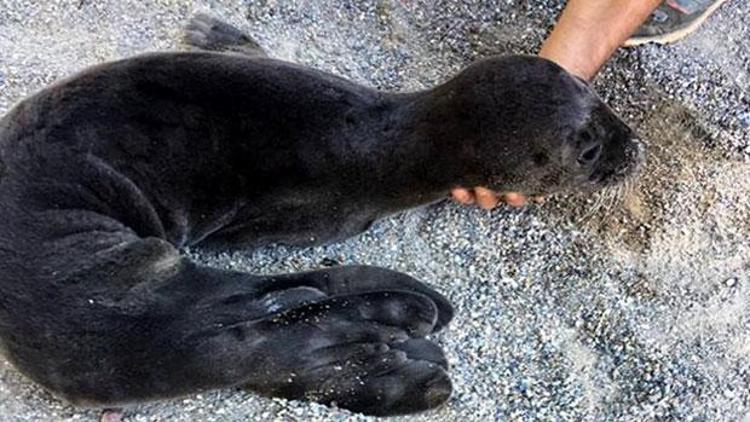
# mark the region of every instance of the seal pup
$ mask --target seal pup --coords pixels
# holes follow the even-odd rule
[[[547,60],[527,56],[493,57],[479,61],[445,83],[424,92],[395,94],[376,91],[323,72],[267,57],[251,39],[231,26],[200,15],[188,26],[187,41],[210,51],[149,54],[92,67],[22,101],[0,121],[0,346],[16,368],[55,394],[75,404],[109,407],[227,387],[245,387],[264,395],[317,401],[372,415],[404,414],[436,407],[450,396],[452,387],[442,349],[425,337],[447,326],[454,312],[444,296],[412,277],[382,268],[360,266],[331,268],[312,272],[267,276],[208,268],[189,261],[179,250],[192,245],[253,246],[277,242],[304,245],[336,241],[363,231],[377,218],[445,198],[452,187],[480,185],[531,194],[605,186],[630,175],[640,159],[633,132],[604,105],[586,84]]]

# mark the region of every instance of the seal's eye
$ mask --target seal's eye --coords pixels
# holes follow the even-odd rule
[[[583,143],[587,143],[591,142],[593,138],[593,134],[591,133],[590,129],[587,129],[580,133],[579,138]]]
[[[590,146],[584,150],[578,158],[579,164],[584,165],[589,165],[596,161],[599,157],[602,149],[601,144],[597,144]]]
[[[535,165],[539,167],[541,167],[545,165],[549,162],[549,158],[547,154],[543,152],[536,152],[538,153],[533,154],[532,158]]]

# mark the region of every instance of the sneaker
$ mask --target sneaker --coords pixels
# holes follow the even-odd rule
[[[635,46],[651,42],[662,44],[666,44],[678,41],[694,31],[715,11],[727,0],[666,0],[653,12],[650,19],[640,27],[638,31],[626,42],[624,46]]]

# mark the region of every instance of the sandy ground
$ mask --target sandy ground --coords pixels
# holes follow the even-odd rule
[[[271,248],[214,255],[193,250],[194,258],[213,265],[269,273],[317,268],[325,261],[374,264],[404,271],[434,284],[454,302],[458,315],[450,328],[438,336],[451,361],[456,393],[444,408],[408,420],[727,420],[750,420],[750,71],[750,10],[746,0],[730,0],[701,31],[674,47],[649,46],[621,52],[600,75],[595,87],[641,134],[649,145],[649,160],[640,183],[628,192],[607,192],[592,198],[562,197],[522,210],[500,209],[490,212],[443,203],[382,221],[365,234],[338,245],[309,249]],[[411,90],[435,85],[478,56],[523,52],[534,53],[564,1],[321,0],[194,1],[170,0],[0,0],[0,113],[42,86],[91,64],[154,50],[178,48],[181,27],[194,10],[208,11],[247,30],[275,56],[312,65],[385,90]],[[348,420],[367,418],[315,405],[264,399],[242,391],[219,391],[127,409],[126,420]],[[0,420],[95,420],[99,412],[72,409],[36,387],[6,363],[0,363]]]

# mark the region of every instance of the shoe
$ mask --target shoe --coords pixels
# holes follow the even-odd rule
[[[685,37],[694,31],[715,11],[727,0],[666,0],[653,12],[650,19],[640,27],[638,31],[623,45],[628,46],[635,46],[650,43],[666,44],[675,42]]]

